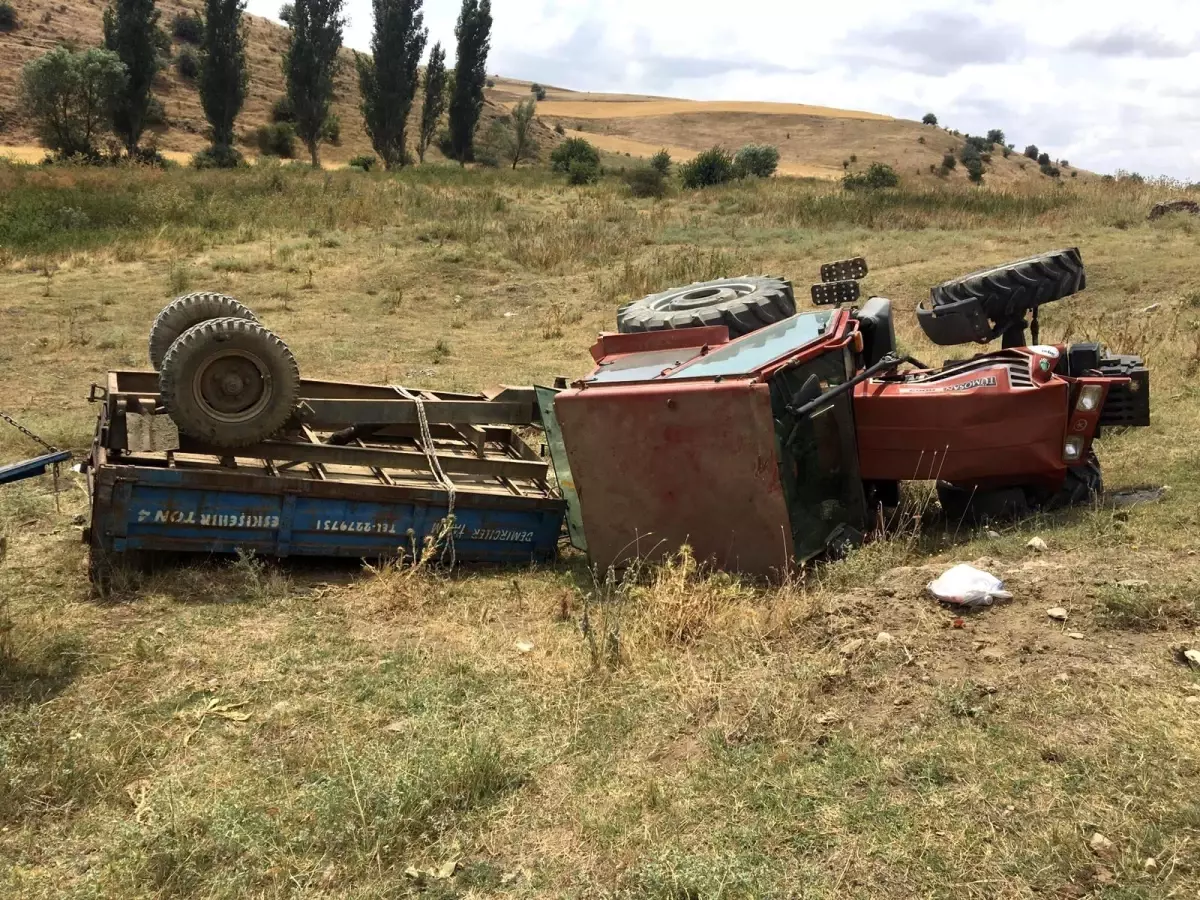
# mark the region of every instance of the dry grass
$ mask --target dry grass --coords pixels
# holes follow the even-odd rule
[[[862,253],[873,266],[866,288],[895,298],[904,349],[934,359],[910,312],[928,285],[969,268],[1069,243],[1083,248],[1090,289],[1045,311],[1044,338],[1103,336],[1122,350],[1145,352],[1154,368],[1154,428],[1107,435],[1100,450],[1109,485],[1170,484],[1164,503],[1127,510],[1086,510],[1008,527],[997,541],[925,527],[775,587],[706,572],[687,556],[620,582],[594,578],[576,554],[542,569],[287,568],[250,558],[146,575],[106,605],[89,600],[75,516],[87,512],[82,488],[70,478],[57,506],[46,481],[0,488],[0,596],[11,624],[0,651],[0,895],[16,897],[1009,897],[1188,897],[1200,890],[1200,739],[1195,728],[1200,680],[1173,660],[1172,646],[1197,641],[1200,371],[1200,268],[1191,219],[1144,222],[1158,188],[1096,184],[1043,193],[935,190],[848,197],[824,185],[782,181],[649,202],[630,201],[616,181],[570,192],[536,172],[375,175],[258,170],[229,175],[0,169],[0,405],[59,443],[82,451],[92,423],[85,387],[108,367],[142,365],[148,323],[175,288],[213,286],[239,296],[290,343],[307,375],[469,388],[582,373],[589,343],[624,298],[668,284],[747,269],[786,273],[802,284],[821,262]],[[951,562],[976,561],[1008,580],[1015,602],[967,618],[961,628],[922,595],[925,582]],[[8,430],[0,431],[0,459],[34,451]],[[1096,830],[1116,845],[1103,859],[1087,848]],[[1057,604],[1071,611],[1065,628],[1044,615]],[[1024,549],[1033,533],[1050,544],[1044,555]]]

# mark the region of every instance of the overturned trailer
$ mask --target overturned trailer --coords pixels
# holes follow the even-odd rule
[[[92,397],[101,404],[92,450],[85,465],[93,514],[87,534],[93,579],[103,583],[114,566],[145,561],[147,555],[171,552],[206,555],[252,552],[272,557],[306,556],[376,558],[423,552],[432,541],[461,561],[510,562],[546,561],[555,557],[566,504],[548,482],[547,465],[518,433],[537,424],[536,397],[530,388],[487,395],[423,391],[331,381],[299,381],[297,423],[279,436],[226,448],[179,431],[163,406],[158,373],[114,371]]]

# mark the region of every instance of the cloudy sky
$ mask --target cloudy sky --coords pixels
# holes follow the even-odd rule
[[[493,0],[494,29],[488,71],[579,90],[649,93],[682,98],[797,102],[865,110],[914,119],[934,110],[942,125],[975,134],[999,127],[1020,149],[1030,142],[1075,165],[1105,173],[1120,169],[1200,181],[1200,3],[1195,0],[906,0],[856,0],[840,3],[780,0]],[[459,0],[424,0],[430,39],[451,47]],[[361,50],[369,46],[371,0],[345,0],[349,18],[346,43]],[[249,11],[274,18],[281,0],[249,0]]]

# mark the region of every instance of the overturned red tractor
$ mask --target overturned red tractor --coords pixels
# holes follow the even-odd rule
[[[573,537],[601,568],[671,552],[686,544],[722,568],[767,575],[820,554],[856,545],[870,529],[880,509],[897,505],[902,480],[934,480],[948,521],[973,522],[1089,501],[1103,490],[1093,443],[1104,427],[1149,425],[1149,372],[1138,357],[1108,355],[1099,344],[1040,345],[1037,332],[1039,307],[1084,289],[1081,254],[1072,248],[985,270],[939,285],[916,313],[926,335],[939,346],[1002,340],[1002,349],[932,368],[898,352],[891,301],[876,296],[859,305],[859,281],[868,271],[862,258],[824,266],[811,295],[818,309],[797,314],[790,282],[748,276],[659,293],[620,309],[617,334],[603,334],[592,350],[597,368],[542,408],[560,481],[572,510]]]

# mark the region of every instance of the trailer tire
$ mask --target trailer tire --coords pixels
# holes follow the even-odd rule
[[[931,298],[933,308],[974,299],[980,301],[986,315],[994,322],[1015,318],[1036,307],[1074,294],[1086,288],[1086,276],[1080,252],[1076,247],[1046,253],[974,272],[932,287]]]
[[[772,277],[749,276],[700,282],[650,295],[618,308],[617,323],[619,333],[630,333],[720,325],[727,325],[731,337],[741,336],[794,315],[796,310],[793,288],[789,281]]]
[[[160,372],[160,394],[169,414],[183,433],[217,447],[236,448],[258,443],[278,433],[292,416],[299,396],[299,372],[296,360],[282,340],[256,322],[241,318],[218,318],[193,326],[170,347]]]
[[[159,371],[172,344],[185,332],[201,322],[219,318],[241,318],[256,322],[257,318],[253,312],[235,299],[227,295],[211,292],[194,292],[176,298],[159,313],[151,327],[149,338],[149,357],[154,370]]]

